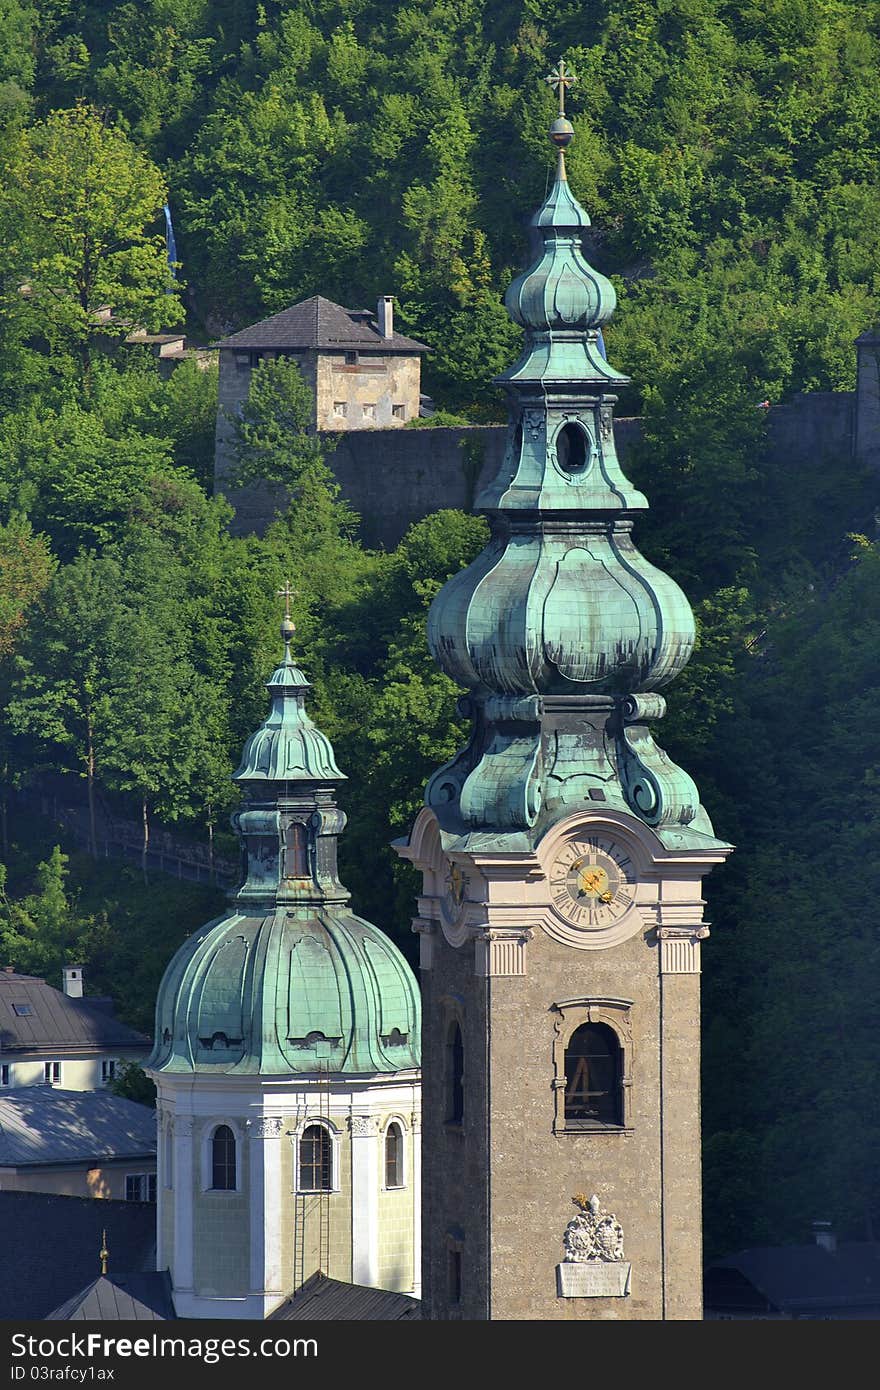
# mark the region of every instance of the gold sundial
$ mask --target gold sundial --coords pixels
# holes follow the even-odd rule
[[[468,882],[468,878],[458,863],[452,862],[449,867],[445,880],[446,893],[442,902],[443,915],[450,925],[457,923],[463,913]]]

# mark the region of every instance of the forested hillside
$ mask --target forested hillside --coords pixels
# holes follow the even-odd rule
[[[479,421],[501,418],[490,377],[514,356],[518,338],[499,297],[527,253],[526,220],[547,186],[553,95],[541,79],[561,52],[580,79],[568,99],[577,134],[568,160],[572,185],[594,220],[589,257],[616,282],[620,304],[606,335],[609,358],[634,379],[620,409],[645,416],[645,440],[629,469],[653,505],[637,541],[686,588],[700,619],[701,649],[673,689],[659,739],[696,777],[720,834],[738,843],[736,856],[708,882],[713,938],[704,950],[707,1250],[802,1238],[816,1216],[862,1238],[880,1214],[876,918],[880,555],[876,543],[877,479],[859,475],[850,459],[816,456],[798,468],[769,465],[762,402],[781,403],[794,392],[853,387],[855,336],[880,318],[880,3],[876,0],[545,0],[416,0],[398,9],[375,0],[127,0],[0,0],[0,232],[3,248],[0,356],[0,771],[7,790],[41,768],[69,768],[92,795],[116,795],[148,830],[157,816],[201,836],[226,824],[237,752],[266,707],[262,684],[277,654],[277,589],[288,578],[297,590],[298,654],[314,685],[313,709],[349,775],[345,873],[359,909],[406,942],[414,884],[386,847],[416,809],[427,774],[459,744],[454,689],[427,656],[423,619],[433,593],[483,545],[484,522],[450,512],[425,519],[391,555],[365,551],[321,453],[296,446],[282,461],[294,500],[263,540],[228,536],[229,507],[211,489],[216,374],[192,359],[165,378],[146,349],[124,344],[133,324],[154,330],[182,323],[197,343],[317,292],[355,307],[394,292],[402,329],[433,345],[425,382],[440,407]],[[65,860],[11,814],[3,819],[0,957],[53,979],[70,952],[143,1023],[166,951],[209,910],[209,900],[124,875],[113,885]],[[274,438],[298,387],[280,368],[257,404],[242,451]],[[170,202],[180,265],[168,274],[162,205]]]

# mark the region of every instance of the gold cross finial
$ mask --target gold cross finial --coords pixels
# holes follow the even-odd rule
[[[557,68],[548,76],[544,80],[556,88],[559,104],[558,113],[560,117],[565,117],[565,91],[578,80],[567,68],[564,60],[561,56],[557,64]]]
[[[298,595],[299,591],[291,588],[289,581],[285,581],[283,588],[277,591],[277,596],[285,599],[285,618],[290,620],[290,602],[291,598]]]
[[[107,1247],[106,1230],[102,1229],[102,1246],[99,1255],[101,1262],[101,1274],[106,1275],[108,1271],[108,1267],[109,1251]]]
[[[285,646],[285,661],[291,661],[290,646],[296,632],[296,627],[290,616],[290,600],[300,592],[291,587],[288,580],[283,587],[277,591],[277,596],[285,599],[285,616],[281,624],[281,636]]]

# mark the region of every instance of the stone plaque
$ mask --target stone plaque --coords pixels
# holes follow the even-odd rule
[[[623,1297],[629,1295],[631,1279],[631,1263],[627,1261],[612,1261],[593,1260],[581,1263],[567,1262],[557,1265],[557,1295],[563,1298],[588,1297]]]

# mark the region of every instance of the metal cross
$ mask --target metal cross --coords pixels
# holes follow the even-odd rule
[[[290,601],[292,597],[300,595],[298,591],[290,587],[289,581],[285,581],[285,586],[277,591],[277,597],[283,597],[285,601],[285,618],[290,620]]]
[[[548,76],[544,80],[556,88],[559,102],[559,117],[565,117],[565,89],[576,83],[577,79],[566,67],[565,60],[560,57],[556,69]]]

